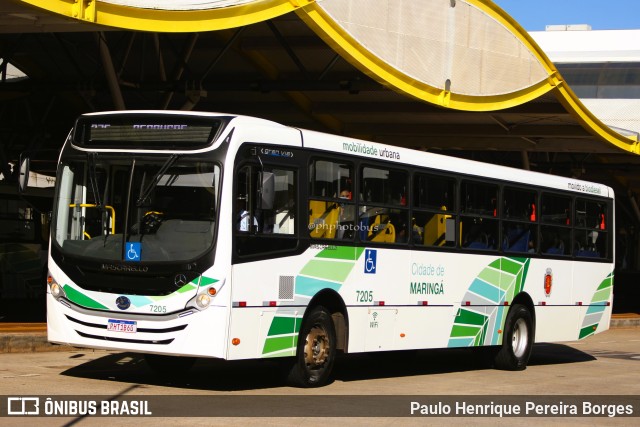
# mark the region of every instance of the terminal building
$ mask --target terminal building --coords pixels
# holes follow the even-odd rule
[[[640,30],[593,30],[587,25],[550,25],[545,32],[532,32],[531,35],[554,63],[585,106],[607,125],[623,134],[637,137],[640,133],[640,57]]]
[[[372,10],[361,0],[184,1],[112,0],[70,2],[66,0],[9,0],[0,5],[0,168],[3,177],[0,215],[13,231],[0,233],[4,250],[0,257],[0,308],[10,306],[10,300],[41,297],[38,291],[46,239],[46,188],[33,196],[37,206],[23,204],[14,191],[20,153],[38,152],[33,169],[53,174],[56,154],[78,114],[103,110],[154,109],[221,111],[262,117],[288,125],[417,149],[442,153],[604,183],[617,191],[616,295],[632,295],[631,283],[640,267],[640,114],[640,30],[602,31],[583,25],[549,26],[546,31],[528,34],[517,22],[491,2],[469,0],[389,2],[384,10]],[[616,303],[613,310],[640,310],[640,306]],[[17,272],[15,266],[21,263],[29,267]]]
[[[533,38],[555,64],[571,88],[589,110],[604,123],[612,129],[631,138],[639,138],[640,131],[640,30],[592,30],[589,25],[548,25],[546,31],[530,33]],[[617,259],[617,271],[638,269],[638,248],[637,237],[631,238],[636,229],[640,214],[637,204],[638,196],[635,191],[634,179],[621,176],[624,168],[634,168],[632,164],[610,169],[611,176],[619,183],[618,196],[623,197],[627,193],[629,204],[619,212],[619,216],[627,216],[627,220],[621,221]],[[584,173],[582,169],[573,171],[577,175]],[[606,168],[606,162],[602,167]]]

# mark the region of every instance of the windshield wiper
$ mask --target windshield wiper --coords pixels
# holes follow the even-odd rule
[[[97,153],[88,153],[88,158],[89,178],[92,192],[93,192],[96,208],[103,209],[102,199],[99,191],[97,174],[96,165],[96,161]]]
[[[88,153],[88,172],[91,189],[93,193],[96,207],[100,215],[101,221],[101,232],[104,236],[104,243],[106,246],[106,240],[109,233],[104,231],[108,229],[108,216],[106,207],[104,206],[98,183],[96,161],[98,154],[96,153]],[[108,177],[107,179],[107,187],[108,185]]]
[[[177,154],[172,154],[153,177],[144,189],[140,197],[137,199],[136,206],[140,207],[149,197],[151,193],[155,188],[161,178],[169,168],[173,166],[180,156]]]

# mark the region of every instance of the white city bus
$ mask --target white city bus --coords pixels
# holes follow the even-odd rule
[[[152,368],[187,368],[197,356],[230,360],[283,357],[291,385],[318,386],[328,382],[337,351],[349,353],[456,347],[487,347],[494,350],[496,368],[516,370],[525,369],[534,342],[577,340],[608,329],[611,313],[614,248],[614,194],[607,186],[287,127],[261,119],[225,114],[155,111],[92,113],[80,116],[65,142],[59,161],[52,225],[47,296],[48,337],[51,342],[144,353]]]

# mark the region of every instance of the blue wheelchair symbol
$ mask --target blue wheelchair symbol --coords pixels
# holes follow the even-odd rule
[[[135,261],[139,262],[141,259],[141,242],[127,242],[126,244],[125,261]]]
[[[376,274],[377,251],[375,250],[366,249],[365,252],[364,273],[367,274]]]

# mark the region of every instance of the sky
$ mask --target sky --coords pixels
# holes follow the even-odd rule
[[[589,24],[595,30],[624,29],[640,29],[640,0],[492,0],[499,6],[512,16],[522,26],[528,31],[544,31],[546,25],[567,24]]]

